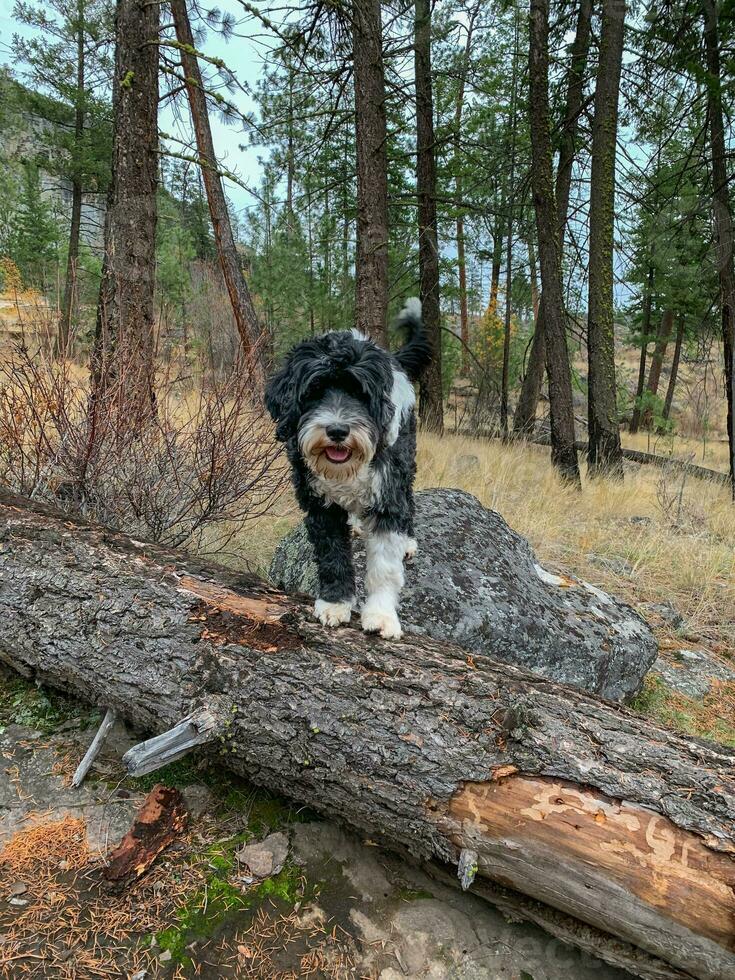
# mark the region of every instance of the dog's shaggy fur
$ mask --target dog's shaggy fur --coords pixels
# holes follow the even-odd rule
[[[349,622],[354,603],[355,583],[351,549],[351,530],[366,535],[366,599],[360,616],[364,630],[396,638],[402,635],[397,613],[398,597],[404,581],[403,559],[416,553],[413,535],[416,425],[414,383],[430,360],[430,349],[422,323],[420,300],[410,299],[399,317],[399,325],[408,331],[408,342],[397,354],[388,353],[356,331],[335,332],[297,344],[266,386],[266,406],[277,425],[276,437],[286,445],[298,502],[306,514],[305,521],[318,566],[319,592],[314,614],[327,626]]]

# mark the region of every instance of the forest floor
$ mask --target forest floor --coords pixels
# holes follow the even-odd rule
[[[416,865],[237,779],[194,755],[137,781],[126,777],[119,759],[136,738],[118,723],[80,791],[71,788],[70,779],[100,716],[57,693],[40,689],[0,669],[0,749],[4,779],[0,780],[0,978],[47,978],[51,980],[179,980],[235,978],[254,980],[419,980],[632,980],[629,976],[553,939],[536,927],[507,920],[485,902],[434,880]],[[179,788],[189,811],[189,825],[136,883],[114,893],[102,878],[105,857],[129,827],[147,792],[158,782]],[[266,839],[275,832],[288,837],[288,854],[283,869],[259,882],[249,884],[235,853],[244,843]]]

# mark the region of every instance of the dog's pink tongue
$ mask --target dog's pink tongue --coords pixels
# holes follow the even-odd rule
[[[349,457],[350,451],[347,447],[339,446],[330,446],[325,449],[326,456],[333,462],[345,462]]]

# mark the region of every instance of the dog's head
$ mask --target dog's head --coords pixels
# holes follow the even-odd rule
[[[372,460],[384,440],[389,437],[396,409],[392,396],[395,372],[390,357],[374,343],[354,333],[340,332],[298,343],[288,355],[283,366],[267,383],[265,397],[266,405],[276,424],[276,437],[285,443],[296,437],[301,455],[311,470],[329,479],[347,479]]]

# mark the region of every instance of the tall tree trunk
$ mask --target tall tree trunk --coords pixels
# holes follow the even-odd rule
[[[97,314],[95,342],[92,358],[92,402],[115,385],[129,409],[129,424],[134,425],[136,416],[148,411],[155,402],[154,389],[155,318],[154,304],[158,166],[158,56],[159,6],[142,0],[118,0],[115,21],[116,46],[113,85],[113,136],[112,177],[105,223],[105,250]]]
[[[529,101],[532,156],[532,184],[537,226],[542,285],[542,309],[544,318],[551,421],[552,461],[564,478],[577,486],[581,485],[576,451],[570,362],[568,355],[562,285],[557,213],[554,191],[549,112],[548,69],[549,0],[531,0],[529,63],[530,97]]]
[[[470,63],[474,24],[480,9],[479,2],[470,10],[463,59],[460,74],[455,105],[454,138],[455,193],[457,210],[456,225],[459,300],[460,312],[460,334],[462,345],[460,373],[465,378],[469,373],[469,323],[467,293],[465,245],[464,214],[462,202],[463,188],[460,143],[462,114],[466,84],[466,76]]]
[[[202,171],[218,256],[233,312],[247,368],[256,382],[262,385],[264,374],[264,344],[256,311],[243,272],[233,233],[213,143],[206,97],[190,24],[185,0],[171,0],[170,4],[177,37],[192,121],[196,139],[200,167]]]
[[[415,73],[417,129],[417,179],[420,289],[424,322],[433,350],[431,362],[420,383],[420,420],[422,428],[435,432],[443,432],[442,352],[439,295],[439,259],[436,202],[436,173],[431,66],[431,0],[415,0]]]
[[[729,445],[729,467],[733,500],[735,500],[735,229],[729,191],[724,120],[717,0],[702,0],[707,70],[708,71],[707,98],[711,146],[714,224],[720,291],[721,318],[725,365],[725,378],[727,409],[727,426]]]
[[[654,278],[654,268],[653,263],[649,264],[643,310],[643,317],[641,327],[641,352],[639,362],[639,369],[635,400],[629,431],[632,435],[637,433],[640,426],[642,410],[641,405],[645,388],[647,352],[649,340],[653,290]]]
[[[353,0],[353,44],[357,173],[357,241],[355,267],[355,300],[357,329],[387,347],[388,277],[388,203],[385,84],[382,45],[381,0]]]
[[[504,241],[501,223],[501,219],[497,218],[493,235],[493,246],[489,301],[489,308],[495,315],[497,311],[498,297],[499,289],[500,275],[502,266],[503,246]],[[504,195],[501,199],[500,211],[503,212],[505,207]]]
[[[595,95],[590,193],[589,296],[587,341],[588,353],[588,471],[591,476],[608,475],[623,479],[623,465],[616,396],[614,314],[614,211],[618,108],[624,34],[625,0],[603,0],[599,63]]]
[[[650,402],[653,397],[657,395],[659,382],[663,363],[670,338],[674,316],[674,309],[666,309],[663,314],[657,335],[654,351],[651,360],[648,379],[646,386],[646,391],[650,397],[649,402],[644,409],[641,423],[644,428],[650,430],[653,416],[652,406]]]
[[[584,79],[589,51],[591,28],[592,0],[580,0],[568,74],[566,102],[559,149],[559,161],[556,178],[556,194],[559,241],[559,262],[563,255],[573,167],[584,92]],[[536,324],[529,359],[529,365],[523,382],[514,420],[514,433],[527,436],[533,431],[537,407],[543,382],[544,364],[546,355],[543,316],[543,304],[539,304],[539,309],[536,313]]]
[[[510,142],[510,171],[509,176],[506,252],[506,287],[501,388],[500,413],[501,430],[504,439],[508,438],[509,365],[510,359],[512,273],[513,239],[513,227],[515,192],[516,131],[517,127],[516,111],[518,70],[518,12],[516,11],[514,28],[514,45],[512,66],[511,97],[509,109],[511,123]]]
[[[539,297],[538,280],[535,251],[532,238],[529,237],[528,246],[529,275],[532,309],[534,321],[538,320],[539,310]]]
[[[77,52],[76,73],[76,86],[74,98],[75,124],[75,166],[72,181],[72,202],[66,273],[63,298],[56,343],[56,355],[62,357],[68,356],[72,322],[75,318],[78,302],[78,268],[83,190],[79,165],[79,158],[84,134],[85,116],[85,50],[84,46],[85,30],[85,0],[77,0],[76,41]]]
[[[685,329],[685,320],[684,315],[680,313],[677,318],[677,328],[675,346],[663,412],[663,420],[669,420],[676,385],[680,361],[681,351]]]

